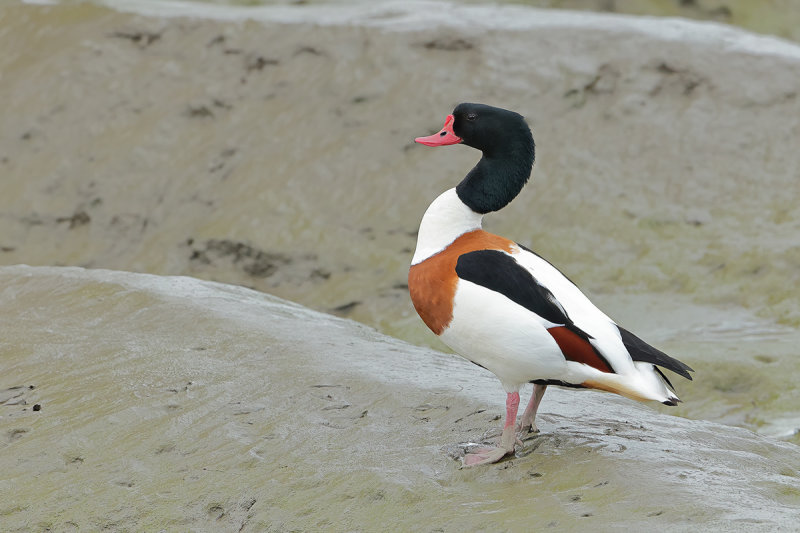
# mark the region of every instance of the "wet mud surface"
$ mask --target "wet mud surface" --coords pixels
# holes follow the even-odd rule
[[[435,151],[412,145],[413,137],[434,129],[457,101],[470,99],[504,104],[524,112],[533,125],[539,151],[533,182],[509,208],[486,221],[490,229],[537,249],[593,294],[619,291],[681,293],[702,303],[744,306],[769,319],[796,327],[800,314],[783,287],[796,281],[798,213],[794,183],[798,64],[796,47],[767,40],[758,41],[721,27],[688,27],[558,13],[545,16],[510,5],[489,16],[475,5],[453,14],[447,5],[429,4],[427,12],[363,5],[258,11],[209,6],[234,20],[149,17],[113,12],[94,5],[26,6],[13,3],[2,7],[8,26],[3,67],[8,77],[0,95],[9,105],[0,142],[0,161],[6,179],[1,207],[0,262],[75,265],[169,274],[186,274],[258,288],[322,310],[340,309],[350,317],[415,342],[430,342],[409,304],[403,285],[419,218],[432,198],[458,181],[475,160],[469,149]],[[580,41],[557,40],[572,24],[583,25]],[[625,43],[598,55],[595,41]],[[49,38],[32,40],[33,28]],[[479,22],[480,31],[464,30]]]
[[[82,269],[5,267],[0,268],[0,317],[9,327],[0,355],[23,385],[4,388],[0,407],[2,522],[7,530],[107,529],[111,531],[165,529],[265,531],[302,530],[369,531],[390,529],[444,531],[521,530],[536,522],[542,529],[668,527],[679,532],[703,529],[792,530],[799,502],[800,449],[738,428],[661,414],[653,409],[602,393],[553,390],[545,400],[539,422],[541,432],[527,437],[512,458],[486,468],[458,469],[458,458],[471,443],[490,441],[499,428],[504,396],[495,378],[454,357],[403,343],[359,324],[326,315],[246,289],[188,279]],[[34,402],[43,406],[39,413],[26,408]]]
[[[523,111],[533,126],[538,148],[533,180],[512,205],[486,220],[487,229],[532,247],[557,265],[619,323],[695,368],[698,379],[677,391],[685,402],[675,409],[640,407],[607,395],[555,391],[544,400],[542,433],[527,439],[514,458],[482,471],[455,468],[467,444],[486,440],[502,409],[502,391],[494,378],[444,355],[382,337],[370,329],[232,288],[166,277],[144,278],[11,267],[2,271],[3,324],[0,435],[3,439],[0,522],[16,529],[374,530],[385,526],[442,531],[524,529],[536,523],[558,530],[593,524],[634,528],[792,530],[798,505],[796,446],[769,438],[798,442],[799,308],[792,288],[800,279],[798,157],[800,52],[796,46],[719,27],[499,8],[427,5],[425,12],[381,5],[226,11],[224,20],[127,14],[90,4],[38,5],[2,4],[0,101],[6,102],[0,135],[0,263],[79,266],[197,277],[250,287],[373,326],[395,337],[440,348],[412,310],[405,281],[420,216],[433,197],[456,183],[476,160],[469,149],[425,150],[411,139],[434,131],[458,101],[484,101]]]
[[[433,197],[457,182],[476,160],[469,148],[433,150],[413,145],[412,138],[440,127],[441,118],[459,100],[486,101],[522,110],[533,126],[539,154],[531,183],[507,209],[486,218],[486,228],[530,247],[558,266],[618,322],[710,376],[681,391],[680,415],[724,421],[797,441],[794,383],[800,373],[796,352],[799,309],[789,287],[797,284],[799,214],[796,182],[800,54],[796,46],[719,27],[530,10],[519,7],[452,9],[432,3],[424,13],[381,4],[273,10],[214,7],[229,20],[145,16],[111,11],[91,4],[43,7],[8,4],[0,8],[8,22],[0,97],[9,104],[0,133],[0,161],[4,174],[0,204],[0,263],[52,264],[188,275],[256,288],[326,312],[354,319],[411,342],[442,348],[417,317],[408,298],[406,278],[419,218]],[[673,320],[671,331],[661,325],[692,306],[691,320]],[[599,55],[595,41],[620,44]],[[561,39],[578,25],[580,39]]]

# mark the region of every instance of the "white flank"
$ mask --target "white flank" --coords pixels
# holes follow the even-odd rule
[[[566,362],[554,339],[545,329],[554,325],[541,317],[514,303],[502,294],[465,280],[459,280],[454,300],[452,321],[439,338],[462,356],[486,368],[497,376],[507,392],[512,392],[531,380],[564,375],[567,370]]]

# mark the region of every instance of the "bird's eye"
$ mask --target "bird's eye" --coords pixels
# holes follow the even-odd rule
[[[474,113],[469,113],[467,116],[467,120],[470,121],[474,121],[477,117],[478,116]]]

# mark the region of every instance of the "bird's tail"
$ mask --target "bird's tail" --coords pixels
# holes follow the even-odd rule
[[[671,389],[671,385],[668,380],[653,364],[636,361],[634,365],[636,372],[629,374],[599,373],[581,384],[586,387],[615,393],[639,401],[657,401],[674,407],[680,400]]]

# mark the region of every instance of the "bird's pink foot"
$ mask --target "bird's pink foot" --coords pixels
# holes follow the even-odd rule
[[[522,441],[518,438],[515,431],[516,427],[515,423],[517,410],[519,402],[519,396],[518,392],[508,393],[507,404],[507,413],[506,422],[500,439],[499,446],[495,447],[491,447],[479,448],[466,455],[463,460],[463,466],[467,467],[495,463],[507,455],[514,453],[516,444],[523,445]]]
[[[478,448],[473,452],[465,455],[463,459],[463,466],[468,467],[494,463],[498,461],[508,454],[513,453],[513,449],[511,452],[503,448],[495,447],[486,447],[484,448]]]
[[[498,446],[490,446],[478,448],[467,454],[463,459],[463,466],[468,467],[494,463],[498,462],[507,455],[514,454],[516,444],[525,445],[512,431],[504,431]]]
[[[539,432],[534,420],[540,403],[547,387],[546,385],[541,385],[535,384],[531,398],[528,405],[520,419],[519,423],[516,428],[518,432],[524,435]]]
[[[520,422],[516,428],[518,434],[524,436],[528,435],[532,433],[537,433],[540,431],[534,422],[526,423]]]

